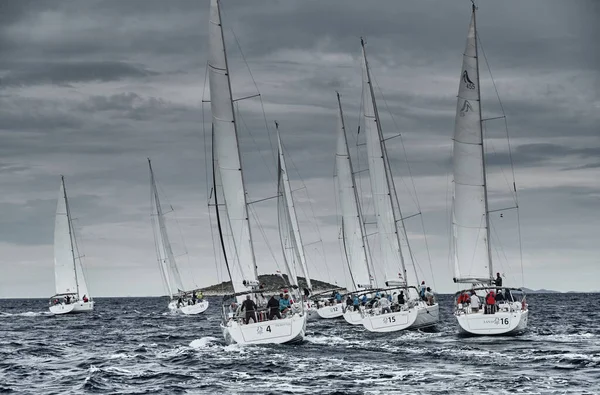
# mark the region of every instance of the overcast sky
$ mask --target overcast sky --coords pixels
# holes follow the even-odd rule
[[[64,173],[92,296],[163,295],[151,230],[149,181],[146,158],[150,156],[164,197],[176,211],[169,214],[169,228],[187,285],[207,286],[223,279],[223,266],[215,263],[207,195],[206,146],[204,131],[209,130],[210,108],[205,84],[209,1],[0,1],[0,266],[0,297],[45,297],[54,294],[53,229],[60,174]],[[366,38],[386,136],[402,133],[403,138],[387,141],[406,216],[419,210],[402,186],[409,183],[402,142],[412,171],[427,236],[434,277],[432,281],[419,216],[407,221],[421,270],[438,292],[455,292],[448,254],[448,200],[451,147],[458,80],[470,14],[470,1],[368,1],[223,0],[222,10],[235,98],[251,95],[261,91],[268,131],[259,99],[238,101],[243,130],[239,132],[251,200],[273,196],[276,190],[273,121],[279,120],[298,203],[300,220],[314,278],[343,284],[347,276],[342,269],[333,175],[336,129],[336,90],[340,91],[354,147],[361,99],[360,35]],[[584,291],[599,290],[600,266],[600,158],[600,57],[597,40],[600,35],[600,3],[592,1],[479,1],[478,30],[507,116],[520,203],[524,283],[526,287]],[[488,122],[490,210],[512,206],[506,180],[512,181],[502,120]],[[515,210],[492,214],[496,268],[505,274],[507,285],[522,285]],[[274,273],[280,251],[274,200],[252,205],[268,243],[257,228],[254,232],[260,272]],[[485,64],[481,67],[484,117],[500,116],[500,108]],[[361,147],[353,148],[356,169],[366,169]]]

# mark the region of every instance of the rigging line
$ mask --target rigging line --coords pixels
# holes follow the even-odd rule
[[[483,47],[483,43],[481,39],[481,36],[478,32],[477,37],[479,42],[482,54],[483,54],[487,67],[502,113],[504,116],[504,120],[507,142],[509,158],[513,182],[513,189],[515,205],[518,207],[518,195],[516,185],[516,181],[513,158],[512,157],[512,152],[508,127],[508,123],[506,115],[493,75]],[[521,234],[520,215],[519,210],[517,210],[517,228],[519,239],[520,260],[523,284],[524,282],[524,273],[523,262],[522,245]]]
[[[249,206],[250,211],[260,232],[271,255],[275,263],[278,270],[281,271],[281,267],[280,267],[279,263],[274,254],[274,252],[270,245],[269,240],[265,232],[263,227],[260,223],[258,216],[255,209],[251,206]]]
[[[324,247],[322,237],[318,223],[307,187],[293,159],[293,157],[288,154],[286,157],[288,159],[299,178],[305,190],[306,195],[311,213],[314,220],[314,228],[316,229],[319,239],[316,241],[322,243],[322,256],[327,269],[327,258]],[[306,213],[302,205],[300,205],[300,209],[306,216]],[[282,148],[287,151],[283,142],[282,143]]]
[[[477,36],[481,50],[483,55],[490,77],[503,116],[504,122],[508,148],[509,160],[510,163],[513,182],[513,192],[515,204],[518,205],[516,188],[515,183],[515,176],[514,165],[512,157],[512,152],[510,142],[510,138],[508,128],[508,124],[506,115],[504,107],[501,99],[488,61],[483,46],[480,33],[478,31]]]
[[[511,182],[509,182],[503,167],[500,166],[500,171],[509,189],[510,196],[516,207],[517,204],[514,194],[511,189]],[[498,154],[498,152],[495,148],[492,138],[488,138],[483,140],[486,148],[486,152],[490,152],[494,154]],[[482,123],[482,129],[485,135],[488,135],[487,126],[485,123]]]
[[[399,131],[400,129],[390,108],[383,92],[378,84],[375,76],[371,76],[373,81],[377,87],[380,94],[384,102],[384,104],[391,118],[396,129],[399,133],[398,137],[399,136],[401,143],[404,156],[404,161],[407,169],[408,175],[411,181],[412,185],[412,191],[408,186],[405,181],[405,177],[400,176],[401,181],[406,187],[409,195],[417,207],[417,211],[421,211],[417,193],[410,165],[406,151],[406,149],[402,135]]]
[[[179,222],[178,218],[175,214],[171,217],[174,221],[179,234],[179,240],[183,246],[184,253],[179,255],[179,256],[186,255],[187,265],[187,270],[190,276],[191,281],[197,286],[195,277],[191,267],[189,255],[183,234],[181,230],[181,226]],[[166,221],[166,215],[170,212],[175,212],[175,211],[167,195],[162,187],[162,185],[156,182],[156,177],[154,177],[156,187],[161,193],[162,197],[166,202],[169,207],[171,207],[171,211],[162,214]],[[177,262],[172,263],[177,266]],[[178,256],[174,256],[176,259]]]
[[[274,177],[272,166],[269,166],[264,156],[263,152],[260,148],[260,146],[254,136],[251,129],[247,124],[239,109],[238,103],[236,101],[235,106],[237,115],[237,119],[240,120],[248,134],[251,137],[252,141],[257,148],[259,154],[263,163],[267,169],[268,172],[271,177]]]
[[[237,36],[233,30],[234,29],[230,29],[235,40],[243,60],[257,92],[259,93],[259,98],[264,121],[265,125],[265,130],[267,131],[267,135],[271,149],[271,152],[273,156],[273,160],[276,164],[277,160],[276,151],[273,145],[273,142],[271,138],[271,135],[266,116],[263,99],[254,77],[248,63],[243,51],[242,50],[241,45],[239,41]]]
[[[514,282],[516,279],[512,274],[510,270],[510,263],[506,254],[505,248],[503,246],[500,239],[500,236],[492,221],[490,221],[491,228],[495,237],[495,243],[493,243],[494,249],[498,257],[498,261],[502,263],[501,259],[503,256],[506,263],[506,267],[503,266],[502,268],[504,272],[509,271]],[[502,255],[499,253],[502,252]]]

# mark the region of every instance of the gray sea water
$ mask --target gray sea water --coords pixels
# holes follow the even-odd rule
[[[46,300],[0,300],[0,393],[39,394],[244,394],[600,394],[600,294],[554,294],[549,295],[529,295],[530,319],[528,332],[518,337],[459,337],[451,308],[451,296],[440,295],[441,323],[435,331],[425,332],[412,331],[377,335],[347,324],[342,319],[308,321],[306,340],[302,344],[273,346],[242,346],[225,344],[219,329],[219,298],[212,298],[209,310],[199,317],[168,313],[165,298],[148,298],[96,299],[96,310],[90,314],[53,316],[48,313]]]

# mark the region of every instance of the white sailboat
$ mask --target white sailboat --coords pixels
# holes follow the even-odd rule
[[[94,304],[88,290],[77,246],[74,230],[72,224],[70,211],[65,184],[63,175],[61,178],[55,222],[54,243],[54,258],[55,286],[56,294],[50,298],[50,312],[54,314],[80,313],[92,311]]]
[[[363,84],[365,95],[363,103],[366,143],[372,196],[377,225],[380,262],[374,263],[375,276],[379,281],[383,281],[386,289],[383,293],[389,294],[395,291],[403,291],[405,303],[399,306],[396,311],[386,308],[371,308],[366,310],[361,324],[368,330],[374,332],[391,332],[400,330],[421,328],[435,325],[439,319],[439,306],[435,300],[430,304],[419,297],[416,287],[409,285],[405,263],[400,241],[400,235],[404,235],[408,252],[411,259],[410,247],[401,215],[384,139],[367,58],[364,41],[361,39],[363,55]],[[418,280],[415,267],[415,286]]]
[[[339,93],[337,95],[339,109],[338,116],[337,144],[335,165],[336,175],[336,182],[342,222],[342,236],[343,248],[351,279],[348,289],[351,293],[375,294],[376,281],[372,264],[368,242],[364,226],[351,158],[349,151],[341,102]],[[343,316],[346,321],[354,326],[362,324],[363,308],[359,309],[344,307]],[[337,306],[331,306],[330,310]]]
[[[300,230],[298,222],[291,188],[288,175],[286,162],[280,135],[278,122],[275,122],[277,135],[278,147],[278,222],[280,238],[285,263],[290,284],[295,291],[295,300],[300,302],[313,291]],[[303,292],[299,286],[297,270],[299,268],[306,281],[306,288]]]
[[[476,7],[473,5],[471,18],[460,77],[453,143],[453,159],[454,187],[452,219],[452,239],[455,273],[454,282],[471,284],[470,288],[458,292],[456,296],[476,294],[484,304],[490,291],[501,292],[506,300],[492,309],[497,311],[490,313],[483,308],[473,308],[471,303],[456,303],[455,315],[458,321],[461,332],[476,335],[492,335],[515,334],[526,329],[528,318],[528,308],[521,289],[501,287],[494,280],[494,273],[491,252],[489,217],[481,109],[481,103],[476,21]],[[518,292],[523,298],[520,302],[514,298]]]
[[[222,250],[234,291],[232,298],[239,304],[249,301],[260,302],[260,294],[266,291],[259,288],[258,275],[251,232],[241,158],[238,143],[237,125],[233,105],[230,80],[221,20],[219,0],[211,0],[211,6],[209,26],[209,75],[213,133],[213,186],[217,221]],[[294,342],[303,340],[305,333],[307,317],[301,303],[298,311],[294,310],[288,315],[276,320],[266,320],[264,312],[259,310],[252,320],[240,315],[235,302],[223,307],[223,321],[220,326],[227,342],[242,344],[269,344]],[[227,312],[230,307],[232,312]]]
[[[209,302],[202,298],[198,290],[185,291],[183,284],[170,242],[167,231],[166,222],[160,200],[155,178],[152,167],[151,161],[148,157],[148,161],[150,176],[152,212],[151,216],[157,257],[164,285],[169,297],[168,309],[175,311],[180,311],[184,314],[189,315],[199,314],[207,310],[209,306]]]

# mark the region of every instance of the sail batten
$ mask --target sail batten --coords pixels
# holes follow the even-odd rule
[[[209,77],[213,132],[213,145],[215,169],[213,176],[219,178],[225,209],[223,219],[231,233],[232,245],[227,256],[227,263],[235,293],[246,291],[252,286],[257,285],[258,281],[246,197],[246,191],[244,183],[231,90],[231,86],[227,62],[218,0],[211,0],[211,10],[209,28]]]
[[[466,282],[473,279],[477,282],[492,282],[491,258],[489,240],[489,226],[487,212],[487,197],[481,116],[481,102],[475,18],[475,9],[473,11],[467,37],[460,77],[453,143],[453,161],[454,187],[452,221],[452,231],[455,278],[456,282]]]

